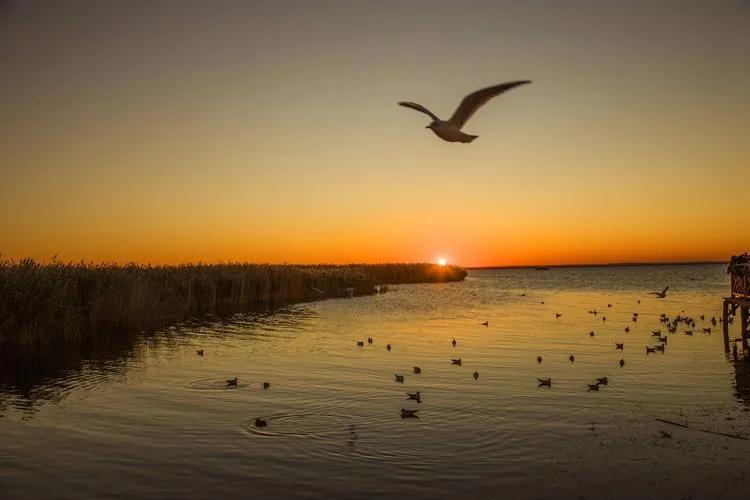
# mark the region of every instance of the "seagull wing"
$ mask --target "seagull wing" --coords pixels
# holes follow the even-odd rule
[[[449,122],[460,130],[479,108],[498,95],[517,86],[531,83],[530,79],[508,82],[479,90],[466,96],[462,101],[450,119]]]
[[[668,286],[666,287],[665,287],[663,291],[661,293],[664,295],[666,295],[666,293],[669,288],[669,286]]]
[[[428,115],[435,121],[439,121],[439,118],[425,107],[416,103],[410,102],[399,102],[398,105],[405,107],[424,113]]]

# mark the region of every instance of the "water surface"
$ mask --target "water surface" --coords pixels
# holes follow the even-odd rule
[[[718,318],[729,284],[722,265],[472,271],[464,283],[398,286],[386,294],[292,306],[273,314],[239,315],[223,321],[181,324],[114,351],[53,368],[19,369],[4,375],[0,398],[0,483],[3,498],[157,497],[161,498],[294,497],[391,497],[630,498],[738,498],[747,491],[750,481],[742,467],[750,452],[750,442],[697,431],[702,429],[750,437],[750,381],[744,362],[724,353],[720,328],[702,334],[713,314]],[[670,334],[666,352],[645,355],[662,312],[672,316],[683,312],[697,319],[695,335]],[[587,393],[587,384],[607,375],[610,385]],[[419,419],[400,419],[400,408],[418,408]],[[405,391],[422,390],[423,402],[406,401]],[[647,293],[671,285],[666,299],[651,298]],[[537,377],[552,377],[552,389],[537,387]],[[690,425],[689,429],[659,423],[657,417]],[[239,387],[227,388],[223,380],[238,376]],[[258,416],[269,424],[260,430],[253,425]],[[372,336],[374,344],[358,347],[355,343]],[[406,375],[404,384],[394,382],[395,372]],[[615,351],[615,342],[624,342],[624,351]],[[451,358],[462,358],[461,366],[451,365]],[[421,375],[412,374],[412,366],[422,367]]]

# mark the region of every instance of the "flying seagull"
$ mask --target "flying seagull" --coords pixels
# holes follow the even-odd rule
[[[480,107],[496,96],[517,86],[532,83],[529,79],[508,82],[479,90],[468,95],[463,99],[454,113],[449,120],[442,120],[422,105],[412,102],[399,102],[398,104],[426,114],[434,120],[425,128],[430,128],[440,138],[448,142],[470,143],[479,136],[467,134],[461,131],[466,123]]]
[[[660,292],[650,292],[650,294],[657,296],[654,298],[665,298],[667,294],[667,290],[669,289],[669,286],[667,286]]]

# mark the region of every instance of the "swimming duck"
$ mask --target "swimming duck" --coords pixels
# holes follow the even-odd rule
[[[629,333],[630,329],[629,327],[625,327],[624,331],[626,332],[624,333]]]
[[[488,327],[489,325],[488,321],[486,321],[482,323],[483,326]]]
[[[595,336],[595,332],[593,331],[592,330],[589,334],[591,338],[592,337]]]
[[[237,386],[238,384],[238,378],[236,377],[232,379],[227,379],[226,382],[227,386]]]
[[[648,347],[647,345],[646,350],[646,354],[655,353],[656,351],[656,349],[652,347]]]
[[[612,308],[612,304],[607,304],[608,309],[609,308]]]
[[[260,427],[265,427],[267,426],[267,422],[261,418],[256,418],[255,422],[254,423],[255,427],[262,428]]]
[[[270,383],[266,382],[263,383],[263,388],[264,390],[269,388],[270,387]]]
[[[461,358],[457,358],[459,359],[453,359],[451,360],[453,365],[457,365],[460,366],[462,365],[462,361]]]
[[[454,338],[451,343],[453,347],[456,347],[457,342],[456,341]]]
[[[712,330],[710,327],[705,327],[704,329],[703,327],[703,332],[706,333],[711,334]]]
[[[608,385],[608,379],[605,375],[605,377],[599,378],[597,378],[597,382],[595,382],[599,385]]]
[[[404,381],[404,376],[400,374],[395,374],[394,377],[396,382],[401,383],[405,382]]]
[[[575,359],[574,355],[571,354],[569,357],[569,360],[572,364],[575,360]]]
[[[362,347],[364,346],[364,341],[358,341],[356,342],[357,346]]]
[[[623,360],[621,357],[621,360],[619,362],[620,367],[623,367],[625,364],[624,358]]]
[[[606,322],[606,316],[603,316],[602,318],[603,322]]]
[[[538,356],[536,359],[538,363],[542,363],[543,359],[541,356]]]
[[[538,386],[541,387],[545,386],[551,388],[551,378],[539,378],[537,379],[539,383]]]
[[[478,380],[479,375],[478,371],[475,371],[473,374],[474,379],[477,380]]]
[[[204,355],[204,350],[202,349],[198,350],[196,350],[196,354],[199,356],[203,357]]]
[[[407,418],[420,418],[415,414],[419,411],[415,409],[401,409],[401,417],[402,419]]]
[[[588,391],[586,392],[595,391],[599,391],[599,385],[597,384],[587,384],[588,386]]]
[[[388,343],[386,347],[387,351],[391,351],[391,345],[389,344]]]
[[[413,373],[416,374],[421,374],[421,368],[416,366],[414,367],[413,368]]]
[[[662,342],[660,343],[667,344],[668,342],[668,337],[664,336],[659,336],[661,337],[657,337],[657,341]]]
[[[700,320],[703,321],[705,321],[705,317],[704,314],[701,314],[700,316]]]
[[[555,313],[555,315],[556,319],[561,317],[563,315],[560,313]]]
[[[370,337],[369,336],[367,340],[368,344],[373,344],[373,339]]]
[[[411,393],[407,392],[406,395],[407,395],[407,399],[416,401],[421,404],[421,391],[416,391],[415,393]]]
[[[615,343],[616,345],[616,350],[623,350],[624,348],[624,343]]]

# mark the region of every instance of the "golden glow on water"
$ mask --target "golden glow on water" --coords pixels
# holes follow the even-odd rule
[[[256,495],[326,496],[367,491],[382,497],[407,492],[411,498],[433,498],[436,491],[482,497],[496,491],[523,491],[525,497],[580,496],[599,498],[616,490],[637,497],[679,498],[685,491],[706,498],[720,487],[732,498],[747,490],[746,478],[737,466],[747,455],[742,442],[658,423],[660,417],[715,431],[750,436],[750,379],[742,370],[744,362],[725,357],[720,332],[670,335],[665,353],[645,354],[660,313],[693,315],[701,328],[718,312],[728,283],[722,266],[473,271],[463,283],[400,286],[383,295],[297,305],[273,316],[243,317],[212,325],[187,325],[142,343],[117,363],[97,363],[26,393],[0,392],[2,440],[0,450],[10,496],[50,494],[58,479],[85,476],[78,484],[83,496],[99,496],[112,489],[144,497],[156,491],[172,497],[210,491],[212,496],[239,496],[252,484]],[[586,392],[586,385],[606,375],[610,383],[597,392]],[[400,408],[418,408],[419,420],[400,420]],[[668,298],[656,300],[646,294],[670,284]],[[422,391],[422,403],[407,401],[404,392]],[[238,388],[226,389],[224,379],[239,376]],[[537,386],[537,378],[552,378],[552,389]],[[265,429],[252,425],[259,415],[269,422]],[[104,451],[115,460],[91,461]],[[673,433],[671,440],[660,437],[661,429]],[[394,374],[404,374],[404,384],[394,382]],[[462,367],[450,364],[453,358],[462,358]],[[624,351],[615,350],[615,342],[624,342]],[[37,481],[42,470],[49,481]]]

